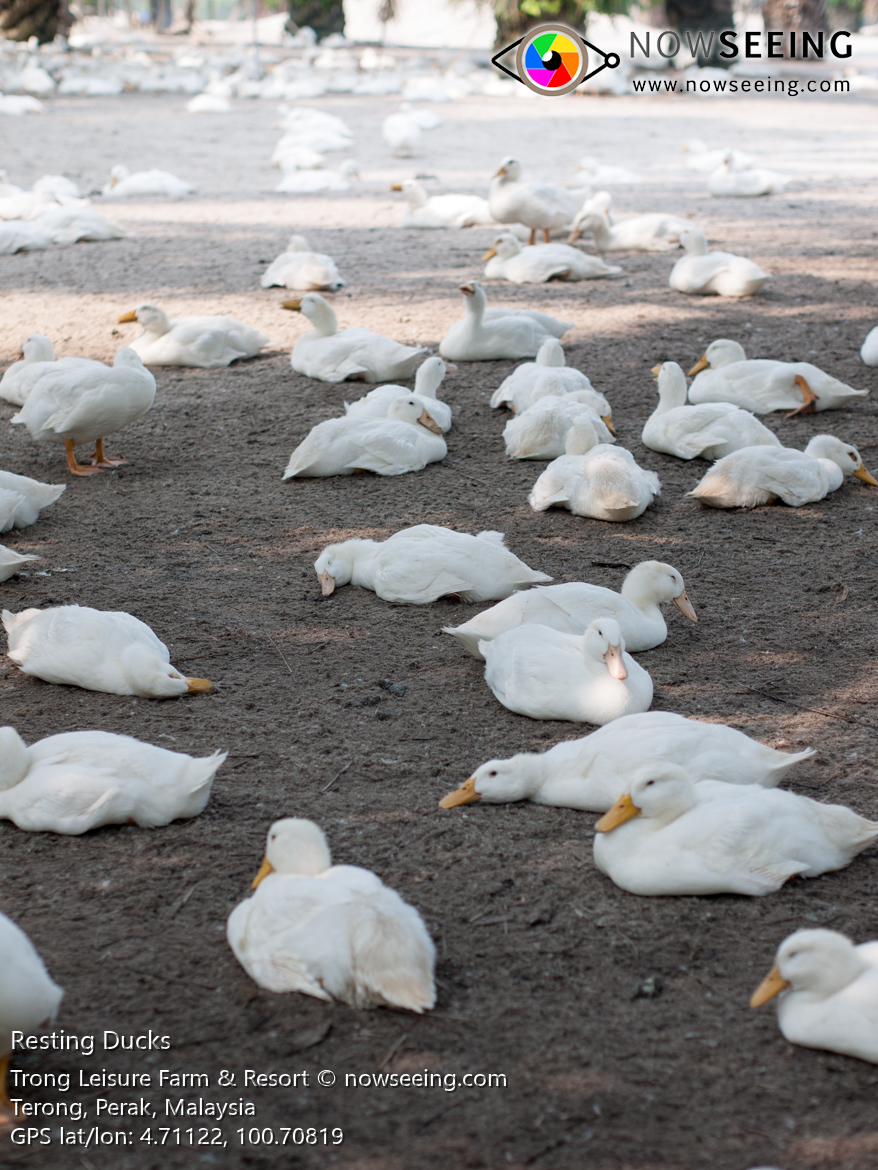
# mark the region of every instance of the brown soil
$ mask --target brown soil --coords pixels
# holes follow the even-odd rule
[[[183,1071],[210,1075],[209,1100],[238,1099],[215,1084],[221,1069],[236,1069],[239,1094],[258,1106],[257,1126],[342,1126],[341,1147],[239,1146],[236,1119],[224,1121],[228,1149],[140,1143],[145,1122],[107,1121],[134,1135],[133,1145],[108,1151],[3,1145],[0,1165],[48,1168],[326,1167],[357,1170],[535,1167],[557,1170],[740,1170],[764,1162],[791,1170],[866,1170],[876,1165],[876,1068],[855,1060],[788,1046],[769,1007],[754,1013],[746,1004],[785,935],[812,924],[875,938],[878,857],[863,856],[844,872],[789,885],[771,898],[638,899],[617,889],[593,867],[593,816],[523,804],[439,812],[436,801],[487,758],[546,748],[581,729],[515,717],[492,699],[476,662],[438,631],[481,607],[394,608],[353,587],[322,600],[311,563],[328,541],[352,534],[384,535],[423,520],[471,531],[501,528],[517,555],[561,581],[583,578],[617,588],[628,565],[657,556],[680,568],[701,621],[694,628],[673,612],[667,644],[642,657],[656,684],[655,708],[727,723],[778,747],[820,749],[791,779],[796,790],[878,817],[874,775],[876,490],[851,482],[817,506],[713,513],[684,498],[704,469],[644,450],[638,434],[655,398],[650,366],[670,357],[689,367],[715,336],[740,337],[754,356],[812,360],[857,387],[877,385],[856,354],[874,311],[874,103],[591,100],[464,102],[438,108],[445,121],[409,164],[388,159],[376,127],[394,102],[319,101],[354,124],[366,183],[348,196],[294,201],[271,195],[272,110],[253,102],[224,119],[185,117],[176,98],[57,101],[44,117],[3,121],[12,180],[29,183],[45,170],[68,171],[95,186],[114,162],[165,167],[200,184],[193,202],[114,207],[139,230],[136,240],[3,258],[3,361],[33,329],[49,333],[64,352],[107,358],[120,343],[114,316],[149,298],[177,310],[230,311],[268,329],[284,348],[224,372],[159,370],[156,407],[109,445],[131,465],[85,482],[68,477],[60,449],[37,448],[18,427],[0,442],[2,466],[70,487],[35,527],[6,538],[11,546],[41,554],[43,572],[2,586],[7,608],[77,602],[135,613],[168,642],[180,670],[218,682],[214,695],[158,703],[47,685],[1,661],[2,717],[29,741],[69,729],[102,728],[196,754],[231,750],[203,816],[162,829],[108,828],[78,839],[0,829],[7,871],[0,906],[28,932],[66,993],[58,1024],[73,1033],[156,1031],[173,1037],[167,1056],[32,1054],[15,1062],[29,1071]],[[288,348],[305,324],[277,308],[283,294],[258,290],[258,275],[297,225],[337,260],[351,284],[335,299],[341,319],[435,346],[461,307],[455,285],[473,274],[492,233],[399,232],[386,181],[422,170],[479,191],[501,155],[515,150],[533,172],[550,142],[574,139],[576,147],[541,170],[558,179],[582,152],[647,170],[651,181],[617,196],[621,209],[692,211],[718,244],[754,257],[775,276],[758,300],[687,299],[667,290],[667,256],[623,256],[624,279],[563,287],[489,289],[495,300],[540,306],[576,322],[566,353],[612,401],[621,442],[663,479],[663,497],[636,522],[617,526],[529,509],[525,497],[542,464],[507,462],[488,396],[514,363],[463,364],[446,389],[456,414],[446,463],[399,479],[360,477],[281,483],[291,447],[359,388],[325,386],[290,373]],[[427,1016],[367,1012],[259,991],[236,963],[223,936],[227,913],[247,892],[273,818],[310,816],[325,827],[337,861],[369,866],[422,912],[438,944],[439,1005]],[[695,135],[758,150],[771,165],[808,175],[784,198],[713,202],[679,164],[678,143]],[[878,460],[878,407],[871,399],[836,413],[765,421],[793,447],[824,430],[856,443],[873,471]],[[346,1072],[503,1072],[505,1089],[344,1088]],[[310,1088],[241,1090],[245,1069],[312,1073]],[[401,699],[377,686],[382,678],[406,684]],[[335,1070],[335,1088],[316,1087],[318,1070]],[[637,989],[656,976],[664,989],[652,998]]]

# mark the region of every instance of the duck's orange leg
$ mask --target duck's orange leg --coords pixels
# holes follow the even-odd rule
[[[799,415],[815,412],[815,403],[819,400],[817,396],[810,387],[805,379],[800,375],[796,375],[794,381],[801,391],[803,396],[803,405],[785,416],[789,418]]]
[[[105,455],[103,445],[103,437],[96,439],[95,450],[92,457],[92,465],[99,468],[110,468],[127,464],[128,461],[121,458],[114,458]]]
[[[72,440],[65,440],[66,455],[69,469],[74,475],[85,476],[101,473],[102,467],[91,465],[81,465],[77,463],[75,453],[75,446]]]

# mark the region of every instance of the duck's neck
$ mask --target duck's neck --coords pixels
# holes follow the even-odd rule
[[[352,551],[352,566],[351,581],[352,585],[374,590],[376,575],[376,567],[375,562],[381,545],[373,540],[362,539],[349,542],[356,547]]]
[[[620,592],[624,599],[649,616],[662,616],[653,589],[648,581],[636,575],[629,574],[623,583]]]
[[[685,251],[688,255],[695,256],[708,255],[708,246],[706,238],[701,233],[690,233],[684,246]]]
[[[654,413],[661,414],[685,405],[687,400],[687,389],[685,380],[680,380],[670,377],[664,377],[660,375],[658,383],[659,402]]]
[[[486,306],[486,298],[483,290],[477,289],[474,294],[465,296],[465,308],[467,316],[474,324],[480,325],[483,317]]]
[[[444,375],[440,367],[425,370],[423,364],[416,373],[414,392],[421,397],[438,398],[438,390],[443,380]]]
[[[307,315],[313,326],[315,334],[319,337],[326,337],[334,335],[338,330],[337,317],[332,307],[328,303],[324,302],[315,305]]]
[[[164,310],[159,310],[155,316],[144,329],[146,333],[159,337],[168,333],[171,329],[171,322]]]
[[[405,189],[405,197],[411,208],[416,209],[426,205],[428,198],[426,192],[422,186],[418,183],[414,183]]]

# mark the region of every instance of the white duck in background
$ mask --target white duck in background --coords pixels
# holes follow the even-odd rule
[[[566,442],[567,453],[549,464],[537,480],[527,500],[534,511],[542,512],[553,506],[562,506],[574,514],[601,520],[619,522],[629,521],[640,516],[661,492],[661,483],[656,473],[640,468],[629,451],[601,443],[581,455],[575,427],[568,434]]]
[[[854,389],[808,362],[785,362],[766,359],[747,359],[745,350],[738,342],[722,338],[711,343],[702,357],[688,373],[696,378],[689,387],[688,396],[691,403],[729,402],[758,414],[784,409],[795,414],[813,413],[848,405],[853,399],[865,397],[870,391]]]
[[[582,738],[559,743],[544,753],[523,753],[504,760],[491,760],[479,767],[471,778],[440,801],[440,807],[449,808],[479,800],[489,803],[504,803],[522,800],[559,807],[598,812],[608,811],[629,787],[631,775],[646,764],[679,764],[699,779],[720,780],[730,784],[777,786],[794,765],[815,755],[811,748],[794,754],[775,750],[732,728],[686,718],[674,713],[658,711],[627,715]]]
[[[460,228],[478,225],[491,225],[495,223],[489,209],[488,201],[478,196],[452,193],[430,196],[418,180],[406,179],[391,185],[391,190],[402,192],[407,203],[401,227],[423,229],[441,229]]]
[[[792,876],[812,877],[843,868],[878,839],[878,826],[843,806],[823,804],[790,791],[696,779],[676,764],[649,764],[632,775],[625,793],[597,824],[593,851],[597,866],[623,890],[643,896],[706,895],[726,893],[760,896],[774,893]]]
[[[143,333],[131,343],[130,347],[148,366],[179,366],[211,369],[225,367],[235,361],[255,356],[270,343],[270,339],[254,328],[230,316],[179,317],[171,319],[164,310],[152,304],[145,303],[119,317],[118,323],[138,322],[143,328]]]
[[[600,210],[593,199],[584,206],[574,219],[568,242],[572,243],[583,236],[592,234],[597,251],[634,251],[657,252],[676,250],[679,246],[681,233],[692,228],[692,223],[676,216],[660,213],[642,215],[611,223],[608,213]]]
[[[523,412],[549,393],[555,395],[559,384],[565,394],[584,392],[584,396],[580,399],[592,407],[612,430],[611,409],[605,397],[595,390],[586,374],[575,368],[567,366],[563,347],[557,338],[551,337],[543,342],[533,362],[525,362],[508,375],[493,393],[490,402],[492,408],[507,406],[517,413]],[[550,373],[553,379],[547,380],[545,376]]]
[[[380,419],[347,415],[317,424],[293,452],[282,478],[351,475],[358,471],[370,471],[382,476],[394,476],[421,470],[429,464],[446,458],[447,449],[440,427],[419,398],[411,396],[392,399],[384,417]]]
[[[689,155],[686,161],[687,168],[696,172],[709,174],[722,165],[727,158],[732,170],[740,171],[752,168],[755,162],[755,157],[745,152],[722,148],[710,150],[702,140],[694,139],[684,144],[681,150]]]
[[[24,528],[33,525],[39,517],[40,511],[57,501],[66,489],[66,485],[45,484],[31,478],[0,470],[0,490],[18,495],[19,502],[5,521],[0,522],[0,533],[14,528]]]
[[[680,234],[680,242],[687,253],[673,265],[669,278],[669,288],[687,295],[716,295],[728,297],[743,297],[756,295],[771,276],[749,259],[725,252],[709,251],[707,240],[701,232],[686,230]]]
[[[503,437],[507,456],[519,459],[554,459],[565,454],[567,437],[572,427],[591,428],[593,432],[592,447],[598,443],[614,443],[614,437],[607,424],[586,401],[581,401],[578,393],[565,395],[560,383],[556,383],[551,373],[546,373],[540,384],[555,390],[539,398],[526,410],[509,419],[503,431]]]
[[[607,265],[598,257],[592,256],[565,243],[547,243],[524,247],[512,233],[501,233],[481,258],[486,263],[484,276],[489,279],[502,279],[517,284],[544,283],[554,279],[566,281],[583,281],[616,275],[623,271],[620,267]]]
[[[448,432],[452,425],[452,408],[437,396],[447,372],[454,373],[457,368],[453,365],[448,366],[439,356],[431,356],[421,363],[416,372],[414,390],[410,390],[403,386],[392,384],[377,387],[353,403],[345,403],[346,414],[350,417],[380,419],[388,417],[388,410],[392,402],[400,398],[417,399],[443,433]]]
[[[393,156],[399,158],[410,158],[414,153],[422,135],[422,126],[420,121],[410,108],[402,108],[384,118],[381,128],[382,136],[385,142],[390,148]]]
[[[111,457],[105,454],[103,444],[104,437],[142,418],[152,408],[156,391],[155,378],[144,366],[139,356],[130,348],[123,348],[115,354],[112,367],[95,362],[72,365],[54,363],[33,387],[24,404],[11,420],[14,425],[25,425],[34,440],[43,443],[60,443],[65,446],[68,466],[73,475],[86,476],[126,463],[124,459]],[[81,465],[76,460],[75,445],[95,442],[91,465]]]
[[[489,641],[484,639],[478,647],[485,660],[485,679],[498,701],[511,711],[536,719],[568,720],[602,725],[625,715],[646,711],[652,702],[653,686],[649,674],[627,653],[618,623],[609,616],[592,621],[583,635],[566,634],[537,624],[529,624],[508,630]]]
[[[50,208],[33,221],[33,224],[50,237],[54,244],[74,244],[78,242],[99,242],[117,239],[127,239],[134,235],[121,224],[103,215],[92,207],[63,206],[55,208]]]
[[[289,818],[275,822],[269,831],[264,862],[252,884],[253,894],[234,908],[227,921],[227,939],[237,959],[258,985],[274,992],[297,991],[330,1003],[334,998],[361,1010],[384,1005],[421,1013],[435,1004],[433,973],[435,948],[419,913],[371,871],[355,866],[333,865],[324,832],[312,821]]]
[[[687,405],[687,388],[685,376],[677,363],[665,362],[652,370],[658,381],[659,404],[643,427],[641,439],[645,447],[686,460],[700,458],[715,460],[743,447],[762,446],[781,447],[780,440],[751,413],[729,402],[703,403],[699,405]]]
[[[736,168],[730,152],[726,152],[717,168],[710,173],[708,180],[708,190],[713,197],[757,197],[782,192],[791,181],[791,177],[770,170],[750,168],[742,169]]]
[[[617,622],[629,652],[638,652],[654,648],[667,640],[667,627],[660,605],[672,602],[688,620],[697,623],[697,616],[687,594],[682,576],[672,565],[654,561],[645,561],[636,566],[627,574],[619,593],[603,587],[581,582],[572,582],[535,588],[502,601],[458,627],[444,627],[442,631],[457,638],[469,653],[478,658],[482,657],[479,642],[492,640],[508,630],[529,624],[536,624],[571,634],[582,634],[594,619],[610,616]]]
[[[13,1031],[21,1032],[28,1036],[38,1033],[42,1027],[54,1020],[64,993],[48,974],[44,963],[29,937],[5,914],[0,913],[0,953],[3,957],[3,979],[0,985],[0,1129],[6,1131],[20,1125],[23,1110],[20,1106],[13,1108],[7,1088],[7,1078]]]
[[[506,547],[503,533],[487,530],[473,535],[434,525],[423,524],[398,531],[382,543],[367,539],[353,539],[325,547],[314,564],[324,596],[329,596],[339,587],[349,584],[372,590],[385,601],[400,604],[428,604],[444,596],[455,596],[467,603],[502,599],[521,589],[552,580],[549,575],[531,569]]]
[[[823,929],[810,929],[794,932],[779,946],[774,966],[751,997],[751,1007],[759,1007],[779,995],[777,1014],[779,1028],[785,1039],[792,1044],[839,1053],[878,1064],[878,941],[856,945],[845,934]]]
[[[492,217],[498,223],[520,223],[531,229],[529,242],[533,244],[538,230],[543,230],[545,242],[549,241],[551,230],[565,227],[570,224],[582,201],[582,196],[562,187],[545,183],[521,181],[521,162],[511,157],[506,157],[492,179],[489,197],[489,205]]]
[[[11,255],[19,252],[47,250],[53,242],[51,236],[39,227],[31,223],[18,220],[11,221],[0,221],[0,255]]]
[[[113,694],[163,698],[189,693],[207,693],[212,687],[207,680],[183,677],[170,663],[169,650],[145,623],[125,612],[108,612],[74,605],[42,609],[26,609],[16,614],[2,610],[2,621],[8,637],[8,658],[25,673],[53,684],[78,686],[86,689]]]
[[[871,367],[878,367],[878,327],[874,327],[866,337],[860,350],[860,356],[863,363]]]
[[[15,405],[23,405],[33,387],[45,373],[65,367],[89,364],[89,359],[67,357],[56,360],[54,348],[49,338],[39,334],[31,334],[26,339],[22,347],[22,359],[9,366],[0,380],[0,398]],[[103,363],[94,362],[94,366],[103,366]]]
[[[157,169],[132,173],[123,165],[116,165],[112,169],[109,181],[104,187],[102,193],[106,198],[121,199],[143,197],[168,197],[176,200],[193,193],[194,187],[187,182],[168,172]]]
[[[352,160],[344,160],[337,171],[328,168],[314,169],[300,169],[293,167],[286,168],[282,178],[274,190],[279,193],[308,195],[329,192],[344,192],[351,188],[353,179],[359,176],[358,164]]]
[[[0,545],[0,582],[6,581],[22,570],[23,565],[30,561],[42,559],[35,555],[21,554],[3,545]]]
[[[851,475],[869,485],[878,486],[878,480],[867,471],[856,448],[830,435],[817,435],[811,439],[803,452],[791,448],[758,446],[739,449],[715,463],[688,495],[709,506],[721,508],[740,507],[751,508],[781,500],[789,506],[798,507],[817,501],[841,487],[846,475]]]
[[[323,290],[336,291],[346,283],[341,277],[335,262],[329,255],[311,251],[306,238],[294,233],[290,238],[286,249],[270,265],[261,277],[260,284],[263,288],[278,286],[298,291]]]
[[[310,293],[301,298],[282,302],[282,308],[301,312],[315,327],[296,341],[291,354],[291,366],[294,371],[325,382],[337,383],[353,377],[370,382],[381,382],[395,378],[406,379],[412,377],[417,361],[426,351],[424,346],[407,346],[359,327],[350,327],[339,331],[335,311],[320,294]]]
[[[489,309],[484,291],[478,281],[472,281],[459,287],[464,297],[465,316],[452,324],[439,347],[442,356],[453,361],[484,361],[535,356],[545,340],[551,337],[559,337],[573,326],[571,322],[561,322],[545,314],[532,310],[517,310],[500,307]]]
[[[576,187],[593,187],[607,185],[621,185],[628,186],[637,185],[642,182],[642,175],[627,168],[611,165],[602,164],[597,158],[590,156],[584,156],[579,161],[575,168],[573,183]]]
[[[131,737],[99,731],[70,732],[47,737],[28,747],[12,727],[2,727],[0,735],[0,818],[11,820],[22,830],[77,835],[105,825],[132,823],[148,828],[166,825],[175,819],[196,817],[207,804],[214,775],[228,755],[219,751],[203,759],[147,744]]]

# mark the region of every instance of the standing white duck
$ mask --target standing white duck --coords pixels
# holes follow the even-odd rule
[[[745,297],[757,294],[771,276],[754,263],[745,258],[727,252],[709,251],[707,241],[702,233],[686,229],[679,237],[686,254],[674,264],[669,277],[669,288],[688,295],[718,295],[728,297]]]
[[[629,652],[638,652],[654,648],[667,640],[667,625],[659,606],[671,601],[688,620],[697,623],[697,616],[687,594],[682,576],[672,565],[647,560],[634,567],[626,576],[619,593],[593,584],[574,582],[535,588],[502,601],[458,627],[444,627],[442,631],[456,637],[473,657],[481,658],[480,642],[489,641],[512,629],[529,624],[537,624],[570,634],[582,634],[594,619],[611,616],[618,624]]]
[[[503,435],[507,456],[519,459],[553,459],[565,454],[567,437],[572,427],[591,428],[593,433],[590,446],[600,443],[614,443],[614,437],[606,423],[587,402],[581,401],[578,393],[565,395],[560,384],[554,384],[554,376],[548,371],[539,385],[556,390],[541,397],[525,411],[515,414],[506,424]]]
[[[166,825],[177,819],[196,817],[207,804],[214,775],[228,755],[218,751],[209,757],[197,758],[144,743],[131,737],[99,731],[68,732],[48,737],[28,746],[11,726],[0,729],[0,818],[11,820],[22,830],[77,835],[105,825],[132,823],[148,828]]]
[[[297,991],[325,1001],[340,1000],[359,1010],[385,1005],[421,1013],[435,1004],[433,973],[435,948],[419,913],[371,871],[355,866],[333,865],[324,832],[312,821],[290,818],[275,822],[269,831],[264,862],[252,884],[253,895],[234,908],[227,922],[227,939],[237,959],[258,985],[274,992]]]
[[[687,389],[685,375],[677,363],[665,362],[652,370],[658,381],[659,404],[643,427],[641,439],[647,448],[687,460],[698,458],[716,460],[743,447],[763,446],[781,447],[780,441],[775,434],[758,421],[752,413],[727,402],[703,403],[699,405],[686,405]]]
[[[32,388],[43,375],[53,369],[89,363],[89,359],[67,357],[56,360],[53,345],[49,338],[39,334],[31,334],[26,339],[22,347],[22,359],[9,366],[0,380],[0,398],[19,406],[23,405]],[[103,363],[94,362],[94,366],[103,366]]]
[[[293,167],[287,168],[281,180],[275,188],[276,192],[290,194],[317,194],[327,192],[343,192],[349,190],[352,184],[351,180],[359,175],[359,168],[354,160],[345,160],[336,171],[328,168],[314,169],[300,169]]]
[[[650,764],[634,774],[624,795],[597,823],[593,852],[597,866],[623,890],[643,896],[704,895],[727,893],[762,896],[775,892],[792,876],[814,877],[844,867],[878,839],[878,826],[843,806],[823,804],[785,790],[724,783],[715,779],[695,782],[690,773],[673,764]]]
[[[488,309],[485,293],[479,282],[473,281],[460,286],[460,291],[464,296],[465,313],[463,318],[452,324],[439,347],[442,356],[453,361],[484,361],[535,356],[545,340],[552,336],[559,337],[573,326],[571,322],[561,322],[547,315],[531,310],[515,310],[502,307]]]
[[[595,390],[586,374],[575,368],[567,366],[563,347],[557,338],[551,337],[543,342],[533,362],[526,362],[516,368],[493,393],[490,402],[492,408],[507,406],[517,413],[524,411],[547,394],[556,394],[559,385],[564,393],[585,392],[585,396],[580,399],[592,407],[612,431],[611,409],[605,397]],[[551,382],[544,379],[547,372],[553,375]]]
[[[11,422],[25,426],[37,442],[65,444],[68,468],[74,475],[87,476],[126,463],[124,459],[107,456],[102,445],[104,437],[143,417],[153,405],[156,391],[155,379],[132,348],[123,348],[115,354],[112,367],[99,363],[64,366],[57,362],[40,378]],[[81,465],[76,462],[75,445],[95,442],[95,449],[91,465]]]
[[[112,167],[110,178],[101,193],[108,198],[120,199],[142,197],[168,197],[176,200],[194,192],[194,187],[187,182],[168,172],[156,169],[140,172],[132,173],[123,164]]]
[[[583,635],[566,634],[537,624],[529,624],[508,630],[489,641],[484,639],[478,647],[485,660],[485,679],[497,699],[511,711],[536,719],[568,720],[602,725],[625,715],[646,711],[652,702],[653,685],[649,674],[627,653],[619,625],[612,617],[602,617],[591,622]]]
[[[386,418],[391,403],[399,398],[417,399],[443,433],[449,431],[452,425],[451,407],[436,396],[447,372],[456,372],[456,366],[448,366],[439,356],[432,356],[423,361],[416,372],[414,390],[410,391],[404,386],[392,384],[377,387],[353,403],[345,403],[346,414],[350,417],[377,419]]]
[[[487,530],[473,535],[434,525],[422,524],[398,531],[382,543],[367,539],[352,539],[325,547],[314,564],[324,597],[329,596],[339,587],[349,584],[372,590],[385,601],[400,604],[428,604],[444,596],[455,596],[467,603],[501,599],[532,585],[553,580],[549,575],[531,569],[505,546],[503,533]]]
[[[566,281],[582,281],[617,275],[623,270],[619,267],[607,265],[599,258],[564,243],[547,243],[524,247],[512,233],[501,233],[481,258],[486,263],[484,276],[489,279],[503,279],[515,284],[544,283],[554,279]]]
[[[5,532],[12,528],[23,528],[33,525],[39,517],[40,511],[57,501],[66,489],[66,485],[45,484],[31,478],[0,470],[0,490],[17,494],[20,501],[0,525],[0,532]]]
[[[181,317],[170,319],[164,310],[152,304],[145,303],[119,317],[118,323],[138,322],[143,328],[143,333],[132,342],[130,347],[148,366],[180,366],[212,369],[228,366],[234,361],[255,356],[270,343],[270,339],[254,328],[230,316]]]
[[[493,177],[490,188],[489,205],[493,219],[499,223],[521,223],[531,229],[529,243],[533,244],[538,230],[543,230],[545,242],[549,242],[551,230],[565,227],[570,224],[582,201],[582,196],[560,186],[544,183],[521,181],[521,162],[511,157],[506,157]]]
[[[350,327],[339,331],[335,311],[323,297],[315,293],[310,293],[301,298],[282,302],[282,308],[301,312],[315,327],[295,342],[291,356],[292,370],[329,383],[337,383],[350,378],[358,378],[370,382],[381,382],[397,378],[411,378],[418,358],[427,351],[423,346],[413,347],[404,345],[360,327]]]
[[[869,366],[874,367],[878,366],[878,327],[874,327],[866,337],[860,350],[860,356],[863,363]]]
[[[439,229],[460,228],[478,225],[491,225],[495,223],[490,211],[488,201],[478,196],[453,193],[429,196],[424,188],[416,179],[406,179],[391,185],[391,190],[402,192],[407,203],[401,227],[421,229]]]
[[[263,288],[278,286],[294,290],[323,290],[336,291],[346,283],[341,277],[335,261],[328,255],[311,251],[306,239],[302,235],[292,234],[285,250],[273,261],[261,277],[260,284]]]
[[[629,451],[600,443],[582,455],[576,429],[572,429],[567,435],[566,448],[568,453],[550,463],[537,480],[528,498],[531,507],[538,512],[560,505],[575,514],[601,520],[621,522],[632,520],[641,515],[661,491],[661,483],[656,473],[640,468]]]
[[[523,753],[504,760],[491,760],[479,767],[471,778],[440,801],[440,807],[449,808],[479,800],[496,804],[529,799],[536,803],[595,812],[606,812],[628,789],[632,773],[647,764],[664,763],[682,765],[697,779],[715,779],[731,784],[777,786],[794,765],[815,755],[811,748],[794,754],[775,750],[730,727],[688,719],[675,713],[651,711],[621,717],[587,736],[562,742],[543,753]]]
[[[12,1047],[12,1032],[17,1031],[30,1036],[55,1019],[64,991],[50,978],[43,961],[28,936],[4,914],[0,913],[0,953],[3,957],[3,978],[0,982],[0,1131],[20,1126],[22,1118],[21,1106],[14,1110],[7,1089],[7,1076]]]
[[[808,362],[785,362],[766,359],[747,359],[745,350],[738,342],[722,338],[711,343],[702,357],[688,373],[696,378],[689,388],[688,396],[691,403],[729,402],[758,414],[784,409],[795,414],[813,413],[845,406],[854,399],[867,396],[870,391],[852,388]]]
[[[421,470],[430,463],[442,460],[447,454],[447,447],[440,428],[421,399],[411,396],[392,399],[382,419],[346,415],[317,424],[293,452],[282,478],[351,475],[358,471],[370,471],[383,476],[394,476]]]
[[[878,480],[867,471],[856,448],[830,435],[817,435],[810,440],[803,452],[791,448],[762,446],[742,448],[716,462],[688,495],[711,507],[757,507],[780,499],[789,506],[798,507],[817,501],[841,487],[846,475],[852,475],[866,484],[878,486]]]
[[[42,558],[34,555],[21,554],[5,546],[0,545],[0,582],[5,581],[21,571],[23,565],[28,562]]]
[[[592,234],[597,251],[635,251],[658,252],[674,250],[679,246],[681,234],[693,227],[691,222],[672,215],[655,213],[633,217],[616,223],[611,222],[607,213],[599,210],[592,201],[582,208],[575,218],[568,242],[572,244],[577,239],[588,234]]]
[[[835,1052],[878,1064],[878,941],[856,945],[845,935],[824,928],[795,931],[778,948],[775,965],[751,997],[751,1007],[759,1007],[779,995],[777,1018],[782,1035],[792,1044]]]
[[[169,650],[146,624],[128,613],[99,611],[88,607],[70,605],[42,609],[26,609],[16,614],[2,610],[2,621],[8,637],[8,656],[24,673],[54,684],[71,685],[112,694],[152,697],[171,697],[189,693],[206,693],[212,689],[208,680],[183,677],[170,663]]]
[[[749,168],[744,169],[736,168],[731,152],[726,151],[717,168],[710,173],[708,180],[708,190],[713,197],[757,197],[782,192],[791,180],[791,177],[765,169]]]

